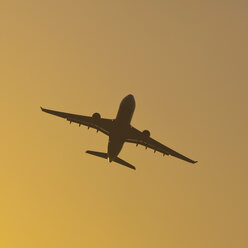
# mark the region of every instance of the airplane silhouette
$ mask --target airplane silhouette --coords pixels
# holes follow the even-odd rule
[[[95,113],[91,116],[86,116],[62,112],[46,109],[41,107],[41,110],[47,113],[60,117],[64,118],[70,122],[78,123],[79,126],[84,125],[95,129],[109,136],[109,139],[107,153],[100,152],[87,150],[86,153],[97,156],[102,158],[107,159],[111,162],[113,161],[120,164],[128,167],[135,170],[136,168],[129,163],[119,158],[118,156],[125,142],[134,143],[137,145],[140,144],[146,148],[150,148],[154,150],[154,152],[158,151],[164,155],[171,155],[173,156],[191,163],[196,163],[197,161],[192,160],[185,156],[175,151],[153,139],[150,137],[150,133],[148,130],[140,131],[132,126],[130,123],[135,109],[135,100],[133,95],[130,94],[121,101],[117,115],[115,119],[110,119],[102,118],[99,113]]]

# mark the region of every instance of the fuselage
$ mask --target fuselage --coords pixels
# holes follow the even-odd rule
[[[116,118],[114,121],[114,127],[109,136],[108,149],[108,158],[110,162],[114,160],[117,157],[121,150],[125,141],[130,125],[135,108],[135,101],[134,96],[130,94],[124,98],[121,102],[118,111]]]

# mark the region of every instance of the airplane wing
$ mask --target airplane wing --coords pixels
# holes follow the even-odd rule
[[[192,160],[189,158],[179,153],[164,145],[153,139],[147,135],[133,127],[131,127],[126,140],[125,141],[130,143],[134,143],[137,145],[139,144],[152,149],[161,153],[164,155],[170,155],[186,161],[192,163],[196,163],[197,161]]]
[[[95,118],[95,117],[79,115],[56,111],[48,109],[42,108],[41,106],[41,110],[44,112],[63,118],[67,120],[71,123],[71,122],[78,123],[80,127],[80,125],[84,125],[95,129],[107,135],[109,135],[109,134],[113,127],[113,121],[112,119],[108,119],[102,118],[100,116]]]

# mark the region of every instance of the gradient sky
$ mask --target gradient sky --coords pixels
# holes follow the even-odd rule
[[[3,1],[0,5],[0,108],[1,112],[0,147],[1,151],[0,162],[0,247],[10,248],[79,247],[124,248],[128,247],[209,248],[248,248],[248,160],[247,156],[248,140],[247,94],[248,90],[248,32],[248,4],[245,0],[211,1],[65,1],[44,0],[40,1]],[[107,118],[114,118],[121,99],[131,92],[136,98],[136,108],[132,124],[140,130],[148,129],[154,138],[183,154],[200,162],[195,166],[175,158],[165,156],[132,144],[125,144],[120,157],[135,165],[137,170],[133,171],[117,164],[108,165],[107,161],[85,154],[85,150],[107,151],[107,136],[95,132],[41,112],[39,106],[86,115],[96,112]]]

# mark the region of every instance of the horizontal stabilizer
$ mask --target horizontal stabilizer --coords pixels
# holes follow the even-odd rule
[[[136,168],[134,166],[123,160],[118,157],[116,158],[115,158],[114,162],[118,163],[125,166],[130,168],[136,170]]]
[[[108,157],[107,153],[100,152],[87,150],[86,153],[96,156],[106,159],[108,158]],[[112,161],[115,162],[119,164],[123,165],[132,169],[136,170],[136,168],[132,165],[125,161],[117,157],[118,158],[116,158]]]
[[[87,150],[86,153],[97,156],[102,158],[107,159],[108,155],[107,157],[107,153],[93,151]]]

